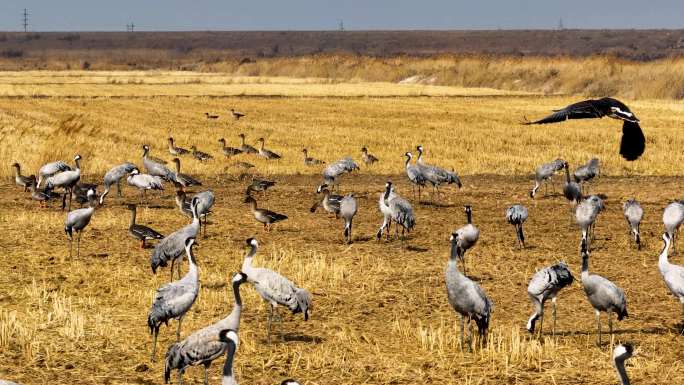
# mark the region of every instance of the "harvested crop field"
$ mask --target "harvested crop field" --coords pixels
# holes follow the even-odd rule
[[[531,338],[524,326],[532,311],[525,291],[534,271],[563,259],[580,279],[579,231],[559,190],[563,176],[556,176],[556,191],[532,200],[528,195],[535,166],[561,156],[574,166],[596,155],[602,160],[602,175],[589,189],[609,196],[597,224],[590,269],[616,282],[626,292],[630,317],[616,324],[615,342],[631,341],[640,351],[626,366],[634,384],[684,383],[684,353],[677,327],[681,326],[682,307],[663,284],[656,263],[662,244],[662,210],[669,201],[681,197],[682,102],[676,101],[626,101],[641,119],[647,138],[646,154],[637,162],[627,163],[618,158],[620,123],[609,119],[568,123],[553,127],[525,127],[518,124],[523,117],[536,118],[581,97],[491,94],[481,90],[475,95],[423,86],[421,95],[406,95],[400,85],[384,84],[353,88],[345,97],[336,96],[334,85],[310,82],[318,96],[290,95],[289,83],[274,85],[268,97],[247,94],[203,94],[196,83],[191,96],[182,82],[168,82],[142,96],[137,84],[117,84],[115,98],[110,83],[83,85],[84,96],[60,94],[38,80],[32,86],[40,98],[0,88],[0,153],[0,233],[0,377],[22,383],[163,384],[163,352],[175,339],[175,320],[161,329],[157,362],[149,362],[151,343],[146,317],[156,288],[168,281],[168,267],[153,275],[148,265],[152,248],[143,250],[127,232],[130,216],[125,203],[140,203],[137,191],[126,185],[123,199],[111,194],[83,233],[80,258],[69,258],[63,213],[56,203],[45,210],[12,183],[10,163],[20,162],[28,175],[48,161],[83,155],[83,182],[100,182],[107,168],[127,160],[141,165],[141,144],[150,143],[153,155],[170,160],[165,141],[170,134],[184,148],[194,144],[216,157],[205,164],[183,156],[183,171],[201,179],[217,198],[206,234],[195,248],[202,287],[197,301],[183,321],[182,337],[223,317],[232,307],[230,276],[239,269],[246,250],[244,239],[255,236],[261,244],[254,265],[271,267],[312,292],[314,305],[309,322],[280,310],[284,320],[271,346],[266,343],[267,306],[250,285],[242,285],[244,304],[235,372],[241,384],[276,384],[288,377],[296,378],[303,384],[615,384],[609,342],[597,348],[594,314],[578,281],[559,294],[557,336],[546,334],[541,342]],[[472,353],[459,350],[458,317],[447,302],[444,278],[451,232],[465,223],[463,204],[473,205],[474,223],[481,229],[480,241],[467,255],[468,272],[496,302],[488,345]],[[412,198],[401,155],[419,144],[426,146],[428,161],[459,172],[464,188],[446,187],[433,203],[425,192],[421,202],[411,198],[418,223],[406,241],[376,241],[374,235],[383,219],[378,211],[378,195],[389,179],[403,196]],[[341,192],[354,192],[360,204],[351,245],[343,244],[342,221],[322,212],[310,213],[321,168],[304,166],[300,149],[329,162],[351,154],[360,163],[360,148],[365,145],[381,162],[341,178]],[[173,203],[173,189],[170,184],[162,194],[152,193],[138,211],[138,221],[167,234],[188,223]],[[290,216],[267,233],[255,222],[242,199],[252,173],[278,182],[264,195],[255,193],[259,205]],[[268,148],[284,155],[278,162],[242,155],[224,160],[216,141],[222,136],[234,147],[242,131],[252,144],[262,135]],[[632,244],[622,212],[622,201],[635,196],[644,208],[641,252]],[[505,208],[520,202],[531,211],[525,226],[528,248],[516,249],[514,228],[504,220]],[[184,383],[202,384],[202,367],[188,369]],[[210,383],[220,382],[222,357],[210,368]],[[238,160],[254,163],[256,171],[243,172],[232,166]],[[227,118],[232,106],[248,115],[238,122]],[[204,119],[204,112],[222,115],[216,122]],[[680,255],[673,255],[672,263],[684,264]],[[550,332],[550,316],[543,330]]]

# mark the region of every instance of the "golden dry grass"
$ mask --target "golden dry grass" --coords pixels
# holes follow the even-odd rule
[[[600,217],[591,268],[620,284],[628,295],[630,319],[617,325],[616,341],[634,341],[642,351],[627,367],[635,384],[683,383],[681,339],[674,328],[681,318],[681,306],[667,293],[656,266],[661,234],[660,214],[667,201],[680,196],[681,140],[678,130],[683,104],[669,101],[627,101],[643,122],[649,142],[643,159],[629,164],[618,159],[619,123],[614,121],[574,122],[554,127],[530,128],[517,125],[519,116],[539,116],[576,98],[562,97],[304,97],[139,97],[130,89],[126,97],[43,98],[0,98],[0,160],[4,181],[0,186],[0,246],[0,376],[25,384],[56,383],[162,383],[163,363],[149,363],[150,340],[145,319],[154,290],[168,280],[168,269],[153,277],[148,266],[151,250],[140,250],[127,233],[129,214],[122,204],[139,199],[137,193],[127,188],[124,199],[114,198],[97,211],[83,237],[81,258],[68,261],[62,211],[39,208],[11,184],[9,164],[19,160],[30,172],[47,160],[70,159],[76,151],[84,155],[84,181],[99,181],[108,167],[128,159],[140,164],[140,144],[150,142],[155,155],[167,158],[164,139],[172,134],[183,147],[195,144],[218,157],[207,165],[185,159],[186,172],[200,176],[218,196],[207,239],[200,239],[197,253],[203,290],[183,325],[183,335],[219,319],[231,309],[229,276],[241,266],[244,239],[256,234],[262,245],[255,263],[277,269],[314,294],[315,309],[309,322],[284,313],[283,342],[265,345],[266,307],[250,286],[243,287],[245,305],[236,370],[240,383],[273,384],[291,376],[306,384],[428,384],[615,384],[608,346],[596,347],[593,314],[578,283],[560,295],[558,339],[546,338],[543,344],[530,340],[523,327],[531,309],[524,291],[534,270],[562,259],[579,275],[578,230],[570,223],[565,200],[557,195],[532,201],[527,196],[533,166],[560,155],[575,164],[597,154],[605,164],[603,176],[593,189],[608,194],[607,211]],[[443,277],[451,231],[464,223],[462,204],[472,204],[482,240],[469,254],[470,270],[496,303],[489,346],[473,354],[458,351],[457,317],[446,301]],[[454,168],[463,176],[463,190],[447,189],[441,205],[415,204],[418,226],[406,244],[371,239],[381,221],[377,209],[377,194],[388,177],[397,182],[399,191],[409,197],[401,154],[419,143],[427,147],[430,161]],[[309,214],[319,170],[302,166],[300,150],[305,145],[312,155],[330,161],[351,153],[356,159],[363,144],[382,159],[379,165],[343,179],[342,190],[357,192],[361,208],[355,222],[355,244],[342,245],[341,223],[321,213]],[[235,158],[255,163],[259,173],[279,182],[259,203],[291,216],[267,235],[261,232],[241,202],[245,185],[228,161],[219,157],[217,139],[225,136],[233,145],[242,130],[253,140],[264,135],[268,147],[285,155],[283,160],[270,163],[252,158]],[[139,209],[139,221],[167,234],[188,222],[173,206],[170,189],[159,197],[153,193],[152,206]],[[640,199],[647,213],[642,228],[646,247],[638,254],[629,241],[620,203],[633,195]],[[529,249],[515,250],[513,229],[502,218],[507,205],[520,201],[530,208],[531,217],[526,226]],[[249,114],[243,122],[223,119],[231,105]],[[173,341],[173,323],[159,334],[161,351]],[[186,374],[187,383],[201,383],[202,370],[194,367]],[[206,122],[202,115],[206,110],[224,115],[218,122]],[[221,358],[211,369],[211,383],[220,381]]]

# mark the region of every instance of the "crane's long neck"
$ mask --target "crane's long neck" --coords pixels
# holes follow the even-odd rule
[[[659,257],[659,267],[661,271],[665,270],[667,269],[669,264],[668,258],[668,254],[670,243],[670,239],[666,240],[662,251]]]
[[[144,148],[143,151],[143,158],[145,158],[145,160],[148,156],[149,149],[148,148]]]
[[[422,155],[423,153],[421,149],[418,149],[418,156],[416,162],[417,163],[422,163]]]
[[[132,209],[131,210],[131,214],[130,227],[133,227],[135,225],[136,221],[136,209],[134,208]]]
[[[621,385],[630,385],[630,381],[627,375],[623,359],[616,358],[614,361],[614,365],[618,374],[618,376],[620,380]]]
[[[566,166],[564,167],[565,169],[566,183],[570,184],[570,180],[569,167]]]
[[[470,210],[468,210],[466,214],[467,214],[467,222],[468,224],[472,224],[472,211]]]
[[[233,287],[234,301],[235,308],[241,308],[242,306],[242,301],[240,293],[240,289],[241,281],[238,281],[233,283]]]
[[[386,206],[387,204],[388,206],[388,201],[391,191],[391,186],[387,186],[385,190],[384,197],[383,195],[383,200]]]
[[[226,360],[224,364],[223,370],[222,383],[224,385],[231,385],[236,384],[233,374],[232,366],[234,357],[236,350],[236,345],[230,341],[228,344]]]
[[[191,249],[188,249],[187,251],[189,262],[189,270],[186,276],[191,277],[197,277],[198,275],[198,267],[193,253]]]
[[[589,261],[588,256],[583,256],[582,263],[581,277],[583,280],[589,277]]]
[[[106,184],[105,187],[105,189],[103,193],[100,197],[99,202],[101,206],[104,202],[105,197],[109,194],[111,185],[110,184]],[[135,214],[134,212],[134,216],[135,218]]]
[[[251,249],[245,257],[241,268],[242,272],[246,274],[250,278],[250,274],[253,270],[252,264],[253,258],[257,252],[257,248],[255,246],[251,245],[250,244]]]
[[[80,159],[76,158],[75,161],[75,169],[80,171]]]

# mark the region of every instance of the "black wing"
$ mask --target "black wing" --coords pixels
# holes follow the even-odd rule
[[[526,122],[523,124],[543,124],[560,122],[571,119],[601,118],[607,114],[600,101],[594,100],[587,100],[572,104],[562,109],[554,111],[554,113],[540,120],[530,122]]]
[[[638,123],[628,121],[624,121],[623,126],[623,133],[620,146],[620,153],[627,161],[633,161],[639,158],[643,153],[645,149],[645,137]]]

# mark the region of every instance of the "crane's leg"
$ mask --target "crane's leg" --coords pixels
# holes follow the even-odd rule
[[[204,385],[208,385],[209,384],[208,379],[208,369],[211,364],[210,360],[209,362],[205,363],[204,366]]]
[[[461,313],[460,318],[461,316],[460,329],[460,345],[461,351],[463,351],[464,343],[464,326],[465,320],[463,315]]]
[[[596,317],[598,332],[598,346],[601,346],[601,328],[600,315],[600,311],[596,310]]]
[[[81,231],[78,231],[77,246],[77,258],[80,258],[80,247]]]
[[[541,306],[541,310],[539,313],[540,318],[539,337],[540,340],[543,341],[543,332],[544,314],[544,305],[543,302]]]
[[[61,210],[63,211],[65,209],[66,205],[66,191],[65,189],[63,196]]]
[[[71,236],[69,239],[69,257],[71,260],[72,256],[73,243],[73,239]]]
[[[182,385],[183,383],[183,372],[179,370],[178,377],[179,375],[179,385]]]
[[[121,187],[121,183],[120,179],[118,180],[117,181],[117,186],[116,184],[117,190],[117,196],[121,198],[122,196]]]
[[[182,323],[183,316],[182,316],[178,319],[178,323],[176,333],[177,341],[175,342],[179,342],[180,340],[181,323]]]
[[[552,307],[553,305],[552,312],[553,323],[552,330],[552,335],[554,339],[555,337],[556,326],[556,322],[557,310],[556,312],[557,306],[556,302],[556,298],[555,296],[552,300]]]
[[[680,334],[684,334],[684,318],[683,316],[682,326],[682,330],[681,330]],[[683,315],[684,317],[684,299],[682,302],[682,307]]]
[[[390,233],[392,220],[390,218],[387,222],[386,231],[386,237],[388,241],[390,238]]]
[[[613,331],[612,316],[612,312],[610,311],[607,312],[608,318],[609,330],[610,340],[610,344],[612,350],[613,342]]]
[[[469,351],[473,352],[473,339],[472,324],[472,320],[470,316],[468,316],[468,343]]]
[[[173,259],[171,260],[170,277],[170,281],[173,281],[173,275],[174,269],[175,259]]]
[[[71,207],[73,192],[72,188],[69,188],[69,200],[68,211],[71,211]]]
[[[273,313],[273,307],[269,304],[268,324],[268,328],[267,341],[269,345],[271,342],[271,332]]]
[[[178,264],[177,263],[177,268],[178,278],[181,279],[181,274],[182,256],[181,258]]]
[[[155,360],[156,350],[156,346],[158,334],[158,328],[155,328],[153,331],[153,347],[151,355],[151,361],[154,362]]]

